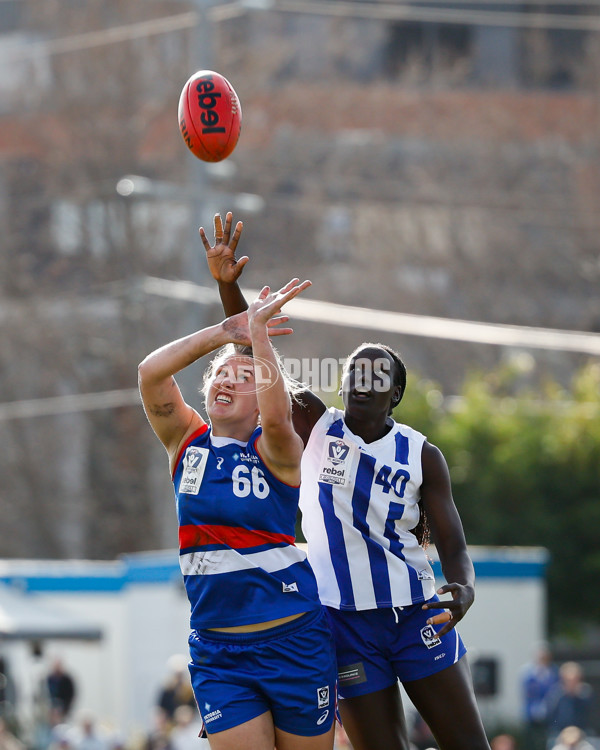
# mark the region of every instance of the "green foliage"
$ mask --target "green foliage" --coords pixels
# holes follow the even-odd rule
[[[472,375],[465,384],[460,398],[443,398],[434,382],[410,380],[405,399],[396,410],[395,418],[420,430],[444,452],[451,472],[454,494],[470,544],[543,546],[549,550],[548,589],[550,628],[553,634],[572,632],[600,622],[600,603],[595,593],[600,574],[600,549],[598,545],[600,521],[600,366],[593,362],[577,373],[567,390],[553,381],[525,387],[521,370],[507,366],[490,373]]]

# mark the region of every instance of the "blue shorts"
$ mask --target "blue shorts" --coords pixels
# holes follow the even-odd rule
[[[246,722],[268,711],[272,713],[274,725],[283,731],[302,736],[316,736],[329,731],[335,718],[337,697],[336,688],[337,673],[333,641],[323,609],[319,609],[294,620],[266,631],[246,633],[227,633],[204,630],[192,632],[189,639],[191,662],[189,666],[194,693],[208,734],[220,732]]]
[[[327,607],[326,611],[336,645],[338,668],[338,689],[341,698],[349,698],[374,692],[395,684],[399,678],[402,683],[427,677],[440,671],[457,662],[467,652],[455,628],[441,638],[437,638],[435,626],[427,625],[426,620],[444,610],[423,610],[420,603],[411,606],[360,611],[341,611]],[[435,595],[433,601],[440,601]]]

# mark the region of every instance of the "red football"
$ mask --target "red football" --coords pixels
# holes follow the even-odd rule
[[[179,99],[178,114],[180,132],[187,146],[194,155],[203,161],[216,162],[223,160],[232,153],[238,141],[241,129],[242,112],[239,99],[234,89],[228,80],[218,73],[208,70],[202,70],[193,74],[184,85]]]

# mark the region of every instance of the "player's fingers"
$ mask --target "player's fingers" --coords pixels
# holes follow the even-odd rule
[[[281,314],[283,315],[277,315],[269,319],[266,326],[272,327],[289,321],[289,316]]]
[[[298,284],[292,288],[284,294],[282,304],[294,298],[295,297],[307,288],[312,285],[312,281],[307,280],[299,284]]]
[[[223,240],[225,244],[229,244],[229,239],[231,235],[232,215],[231,211],[226,213],[224,231],[223,236]]]
[[[208,251],[212,248],[211,247],[210,242],[209,242],[204,229],[205,228],[201,227],[199,229],[199,233],[203,244],[207,252]]]
[[[223,226],[221,216],[217,213],[214,217],[214,228],[215,244],[220,244],[223,240]]]
[[[431,617],[427,619],[427,624],[434,625],[445,623],[449,622],[452,618],[451,612],[444,612],[440,613]]]
[[[249,260],[249,256],[243,256],[235,262],[235,269],[238,275]]]
[[[433,609],[440,609],[444,607],[444,604],[443,604],[438,600],[434,601],[430,601],[422,605],[422,609],[424,610]]]
[[[226,234],[226,244],[229,244],[230,248],[235,251],[241,235],[243,227],[243,222],[238,221],[235,228],[233,235],[229,241],[229,234]],[[229,227],[231,227],[231,223],[230,221]],[[228,216],[232,216],[229,213]]]
[[[449,584],[445,584],[438,589],[436,593],[439,595],[443,595],[443,594],[455,592],[459,589],[459,585],[456,583],[451,583]]]
[[[278,290],[278,294],[285,294],[299,282],[299,278],[293,278],[288,282],[281,288]]]
[[[293,329],[289,327],[285,328],[270,328],[267,332],[270,337],[293,334]]]
[[[447,624],[436,633],[437,637],[442,637],[447,633],[451,631],[454,628],[455,624],[454,622],[450,622]]]

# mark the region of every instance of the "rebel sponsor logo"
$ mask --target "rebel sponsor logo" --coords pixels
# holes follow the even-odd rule
[[[186,451],[183,461],[183,469],[179,488],[179,492],[188,494],[197,495],[201,485],[205,469],[209,451],[207,449],[194,446],[189,446]]]
[[[352,465],[353,450],[349,444],[340,439],[331,439],[325,445],[319,475],[319,481],[332,485],[345,486],[349,481]]]
[[[212,75],[200,79],[196,85],[197,99],[198,106],[201,111],[200,120],[202,124],[202,134],[219,133],[226,133],[225,127],[221,126],[218,112],[215,109],[222,95],[221,92],[215,91],[215,86]]]
[[[343,477],[345,472],[343,471],[345,470],[339,470],[332,467],[323,467],[322,472],[327,475],[331,477]]]

